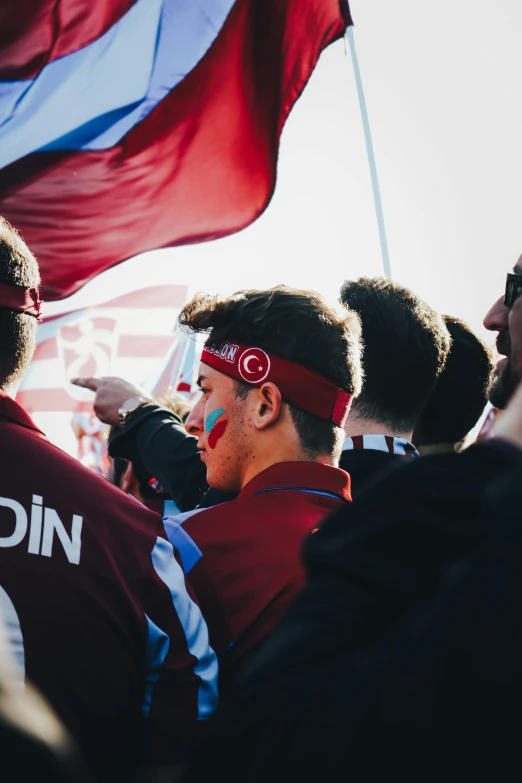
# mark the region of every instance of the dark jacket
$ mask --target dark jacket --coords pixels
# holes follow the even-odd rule
[[[219,713],[206,743],[186,778],[187,783],[226,779],[228,783],[348,781],[514,780],[520,776],[520,709],[522,694],[522,452],[500,441],[474,447],[461,455],[440,455],[411,461],[370,487],[359,499],[336,514],[308,542],[304,557],[310,583],[260,653],[240,687]]]
[[[346,471],[351,476],[352,498],[358,497],[368,484],[373,481],[384,472],[395,468],[403,464],[406,459],[402,456],[388,453],[372,449],[357,449],[343,451],[340,460],[339,467]]]

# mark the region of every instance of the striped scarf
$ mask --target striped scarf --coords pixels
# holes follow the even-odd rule
[[[357,436],[346,436],[342,450],[345,451],[358,449],[375,450],[409,458],[414,458],[420,456],[414,445],[405,439],[387,435],[378,435],[366,434]]]

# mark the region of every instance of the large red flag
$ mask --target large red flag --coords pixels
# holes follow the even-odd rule
[[[0,58],[0,212],[20,230],[40,261],[46,299],[68,296],[97,274],[130,256],[158,247],[215,239],[246,227],[264,211],[274,190],[279,139],[284,122],[310,76],[323,49],[342,34],[351,21],[347,0],[164,0],[61,0],[39,0],[35,3],[5,0],[0,11],[0,35],[4,32]]]

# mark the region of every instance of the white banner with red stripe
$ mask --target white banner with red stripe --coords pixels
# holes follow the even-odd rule
[[[87,451],[95,450],[97,440],[101,449],[107,435],[93,415],[93,393],[70,384],[70,378],[82,376],[120,376],[156,395],[182,382],[183,391],[191,393],[197,354],[195,341],[186,335],[173,332],[181,308],[187,299],[188,287],[179,284],[142,288],[103,303],[45,319],[39,328],[37,347],[33,362],[17,394],[17,400],[56,444],[92,468],[97,456],[87,452],[82,438],[94,439]]]

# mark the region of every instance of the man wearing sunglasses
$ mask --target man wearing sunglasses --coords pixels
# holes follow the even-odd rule
[[[520,295],[522,291],[522,256],[514,267],[513,273],[508,273],[504,296],[499,298],[491,308],[484,319],[484,327],[491,331],[497,331],[498,335],[496,343],[498,352],[502,357],[496,367],[494,379],[489,392],[490,402],[496,407],[502,409],[506,407],[522,377],[522,299]]]

